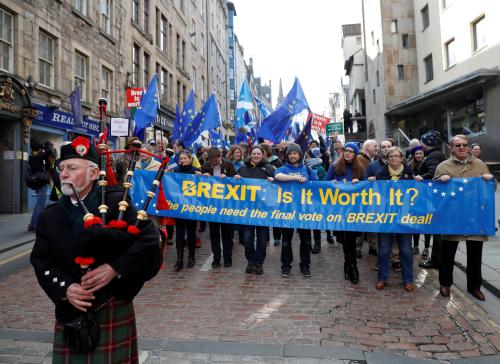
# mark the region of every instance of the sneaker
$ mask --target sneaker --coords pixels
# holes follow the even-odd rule
[[[277,239],[278,240],[274,240],[274,246],[279,246],[281,244],[281,240]]]
[[[413,250],[413,254],[417,255],[418,253],[419,255],[419,247],[414,247]]]
[[[423,252],[422,250],[422,256],[421,254],[422,259],[427,259],[429,255],[429,251],[428,248],[424,248]]]
[[[255,274],[258,275],[262,275],[264,273],[263,268],[261,264],[257,264],[256,266],[255,264]]]
[[[401,265],[399,261],[394,261],[396,262],[392,262],[391,266],[394,271],[397,272],[401,272]]]
[[[308,278],[311,277],[310,269],[308,265],[301,265],[300,268],[301,269],[301,273],[302,273],[304,277]]]
[[[291,268],[290,267],[286,267],[281,269],[281,276],[285,278],[288,278],[290,274],[291,270]]]
[[[227,268],[231,267],[232,265],[232,261],[224,261],[224,267]]]
[[[218,261],[214,260],[211,265],[213,269],[220,268],[221,266],[220,261]]]
[[[376,256],[378,255],[378,253],[376,249],[374,248],[369,248],[369,255]]]
[[[245,271],[247,274],[251,274],[255,273],[255,266],[253,264],[249,263],[248,263],[246,267]]]

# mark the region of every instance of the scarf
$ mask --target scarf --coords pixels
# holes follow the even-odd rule
[[[400,175],[402,174],[404,169],[404,165],[402,163],[401,165],[398,169],[394,170],[389,164],[388,167],[389,173],[391,177],[391,180],[399,180]]]

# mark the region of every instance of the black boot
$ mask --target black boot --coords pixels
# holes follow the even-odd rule
[[[315,242],[313,247],[311,251],[312,254],[318,254],[321,250],[321,242]]]
[[[189,247],[188,245],[189,253],[187,267],[187,268],[191,268],[194,267],[195,263],[195,243],[193,242],[189,242]]]
[[[352,282],[350,283],[357,284],[359,281],[359,272],[357,266],[358,265],[352,264],[348,266],[348,272],[349,280]]]
[[[344,263],[344,277],[347,281],[349,278],[349,266],[345,261]]]
[[[177,272],[181,271],[183,268],[183,259],[182,255],[180,256],[178,256],[176,264],[174,266],[174,271]]]

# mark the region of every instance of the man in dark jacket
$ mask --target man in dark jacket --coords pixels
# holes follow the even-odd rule
[[[137,362],[137,337],[132,299],[140,290],[145,281],[152,278],[159,268],[159,234],[151,221],[145,220],[138,226],[139,230],[138,235],[134,236],[126,232],[112,229],[84,228],[83,219],[85,213],[70,185],[73,185],[82,202],[92,214],[98,215],[98,208],[101,203],[99,189],[95,182],[99,175],[97,151],[87,138],[78,137],[70,144],[66,144],[61,147],[59,167],[63,197],[41,213],[36,234],[36,239],[30,259],[40,285],[55,305],[56,322],[54,339],[53,362],[70,362],[74,361],[91,362]],[[64,325],[81,316],[83,312],[93,312],[100,327],[100,337],[99,344],[95,351],[85,354],[76,353],[70,350],[64,339]],[[95,259],[95,266],[90,263],[91,270],[84,269],[75,263],[75,257],[84,254],[80,249],[81,238],[91,231],[93,237],[116,236],[115,240],[106,239],[106,243],[111,244],[117,241],[117,247],[105,258],[99,257],[106,247],[99,247],[91,254]],[[107,191],[108,219],[115,219],[118,214],[118,202],[122,199],[123,191]],[[130,207],[125,212],[124,220],[130,225],[136,222],[136,212],[129,200]]]
[[[232,267],[232,261],[233,235],[234,234],[232,225],[223,223],[209,222],[211,245],[213,256],[212,268],[219,268],[221,265],[221,238],[222,240],[222,253],[224,260],[224,267]],[[222,159],[220,149],[213,147],[209,149],[207,157],[208,161],[202,166],[201,171],[202,175],[219,177],[221,178],[232,177],[236,175],[236,170],[231,162]]]
[[[420,176],[424,179],[433,179],[437,166],[447,159],[442,150],[442,144],[439,132],[431,130],[421,136],[421,144],[424,149],[425,158],[422,163]],[[430,268],[437,269],[439,266],[439,261],[441,246],[441,235],[433,235],[432,251],[430,259],[424,262],[419,263],[420,267],[429,269]]]

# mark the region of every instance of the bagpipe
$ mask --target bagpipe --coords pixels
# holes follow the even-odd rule
[[[101,201],[98,207],[99,216],[96,216],[89,211],[72,185],[73,191],[78,202],[84,212],[83,225],[84,229],[77,236],[77,255],[74,261],[80,266],[83,275],[94,267],[111,261],[127,251],[134,242],[140,238],[141,230],[146,224],[148,217],[146,212],[151,201],[156,195],[156,191],[161,188],[161,183],[169,158],[163,158],[154,180],[141,209],[137,211],[135,222],[126,219],[126,213],[129,206],[129,198],[128,193],[133,186],[132,181],[137,161],[142,152],[153,157],[159,157],[149,151],[140,149],[142,144],[139,140],[134,141],[130,150],[122,150],[110,151],[108,147],[106,115],[107,99],[99,99],[100,121],[100,133],[96,147],[99,158],[99,178],[97,182],[99,189]],[[112,153],[131,153],[130,165],[122,188],[116,188],[117,183],[111,165],[110,159]],[[115,219],[109,220],[108,213],[110,209],[106,200],[108,186],[122,193],[122,199],[118,202],[117,215]],[[159,256],[148,275],[149,279],[154,277],[163,264],[163,254],[168,236],[165,230],[160,229],[159,250]]]

